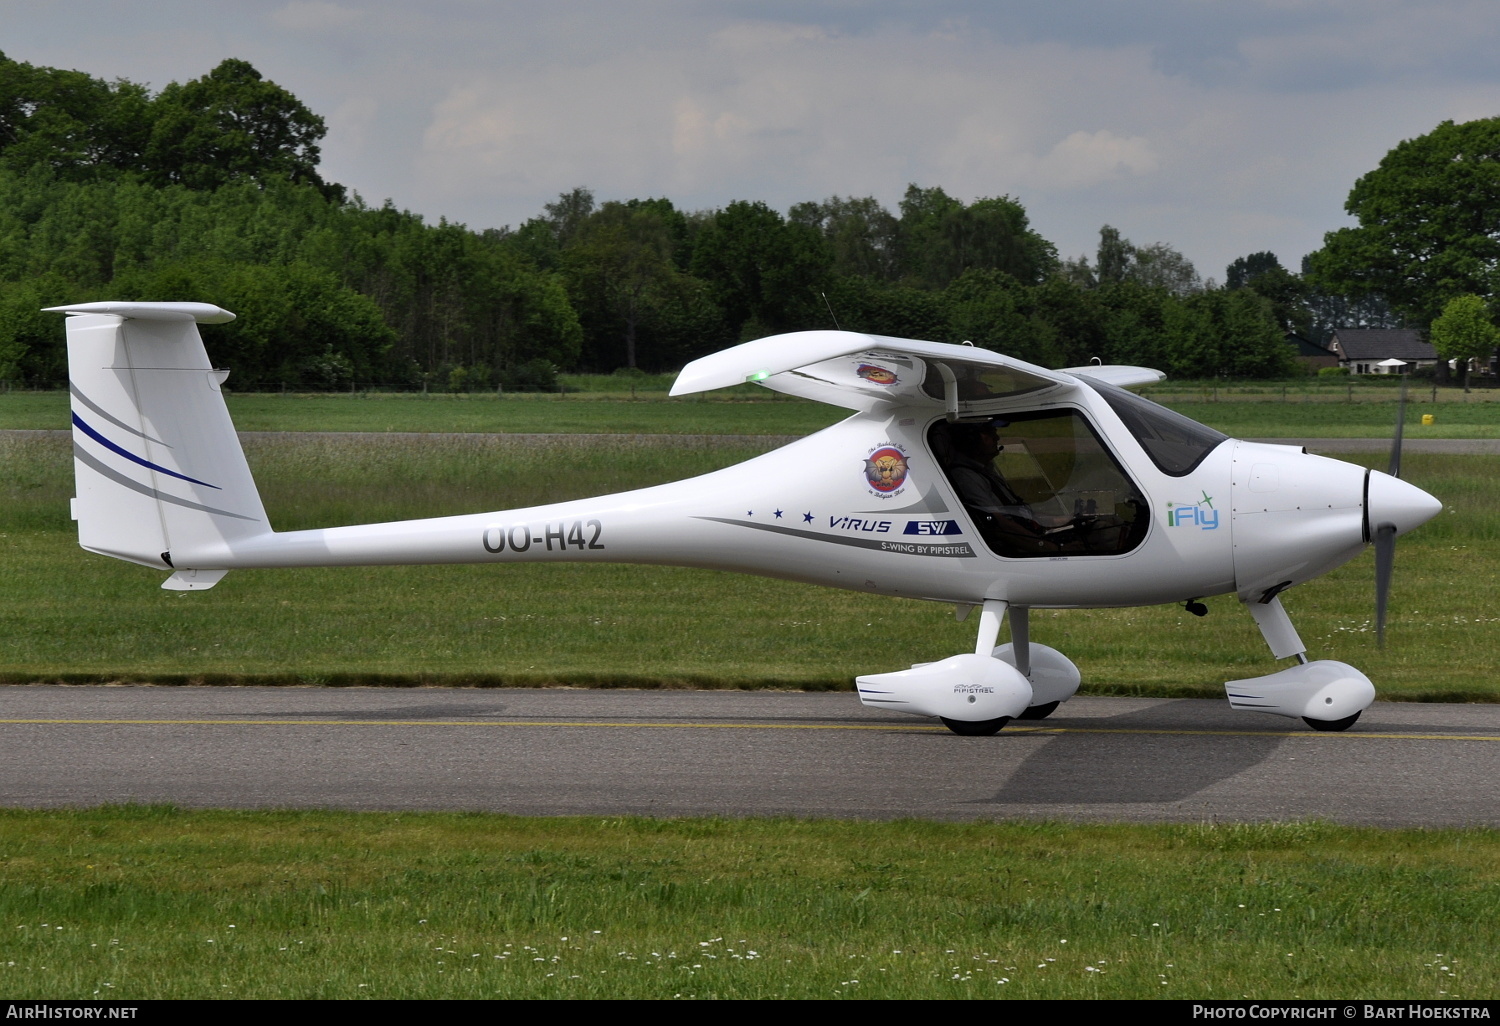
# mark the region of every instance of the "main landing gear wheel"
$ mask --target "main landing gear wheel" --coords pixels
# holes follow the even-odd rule
[[[949,730],[961,736],[992,736],[996,734],[1010,721],[1011,717],[1005,717],[984,721],[964,721],[941,717],[942,722]]]
[[[1021,712],[1015,719],[1022,720],[1041,720],[1051,715],[1060,706],[1060,700],[1052,702],[1031,706]]]
[[[1353,726],[1360,717],[1360,712],[1341,719],[1333,720],[1321,720],[1303,717],[1305,723],[1315,731],[1337,732],[1346,730]]]

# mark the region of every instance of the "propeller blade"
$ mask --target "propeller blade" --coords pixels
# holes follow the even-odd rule
[[[1384,640],[1384,632],[1394,559],[1396,528],[1394,524],[1381,524],[1374,533],[1375,560],[1376,620],[1378,645],[1383,648]]]
[[[1388,474],[1393,477],[1400,478],[1402,444],[1404,431],[1404,420],[1407,401],[1408,379],[1403,375],[1401,385],[1396,426],[1391,449]]]

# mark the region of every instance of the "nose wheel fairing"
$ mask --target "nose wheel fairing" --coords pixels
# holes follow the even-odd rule
[[[1275,659],[1296,658],[1300,664],[1269,675],[1226,682],[1225,689],[1232,708],[1302,719],[1315,730],[1336,731],[1348,729],[1375,700],[1374,685],[1361,671],[1345,663],[1331,660],[1307,661],[1303,644],[1278,597],[1263,601],[1246,603]]]
[[[1375,689],[1371,681],[1359,670],[1345,663],[1332,660],[1319,660],[1300,664],[1270,675],[1227,682],[1225,687],[1232,709],[1263,712],[1304,720],[1316,730],[1346,730],[1375,699]]]

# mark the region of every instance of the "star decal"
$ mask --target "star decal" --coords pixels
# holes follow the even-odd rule
[[[814,515],[810,512],[808,512],[803,515],[804,523],[811,523],[814,519]]]
[[[780,519],[783,515],[783,511],[780,509],[776,509],[774,513],[775,518]]]

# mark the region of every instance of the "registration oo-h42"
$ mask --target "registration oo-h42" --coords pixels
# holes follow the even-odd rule
[[[832,331],[803,331],[745,343],[688,364],[671,390],[678,396],[749,382],[853,411],[833,426],[727,470],[652,488],[531,508],[295,532],[273,531],[220,392],[227,373],[210,364],[198,328],[234,318],[208,304],[102,302],[54,308],[66,316],[77,493],[72,509],[84,549],[167,571],[166,589],[212,588],[232,569],[364,565],[602,561],[714,568],[954,605],[961,619],[978,610],[975,648],[940,661],[856,677],[859,699],[869,706],[939,718],[957,734],[992,735],[1012,719],[1044,718],[1078,691],[1080,672],[1062,652],[1030,639],[1030,610],[1180,603],[1200,615],[1205,597],[1233,594],[1253,618],[1276,660],[1296,659],[1286,670],[1225,685],[1232,707],[1297,718],[1320,730],[1347,730],[1376,696],[1371,680],[1350,664],[1309,658],[1279,596],[1376,546],[1378,619],[1383,621],[1395,540],[1440,512],[1439,500],[1393,475],[1309,454],[1299,448],[1235,440],[1126,390],[1163,379],[1159,371],[1122,365],[1048,370],[977,347]],[[1002,620],[1009,618],[1011,642],[997,646]]]

